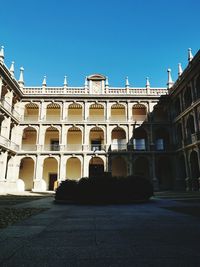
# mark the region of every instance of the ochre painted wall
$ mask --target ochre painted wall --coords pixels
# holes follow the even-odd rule
[[[33,184],[34,168],[34,163],[33,159],[29,158],[25,158],[23,159],[22,160],[20,166],[19,174],[19,178],[23,180],[25,184],[25,190],[29,190],[33,189]]]
[[[48,191],[49,183],[49,174],[52,173],[58,173],[58,165],[56,159],[52,158],[48,158],[46,159],[45,160],[43,166],[43,178],[45,181],[47,185],[47,189]]]
[[[81,163],[79,159],[75,158],[71,158],[69,159],[68,160],[66,166],[66,178],[75,180],[81,178]]]

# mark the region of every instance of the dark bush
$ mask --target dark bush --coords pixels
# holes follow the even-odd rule
[[[68,180],[62,182],[56,191],[55,200],[64,200],[75,203],[98,203],[102,204],[111,203],[129,203],[137,201],[145,201],[149,199],[153,194],[153,187],[150,181],[143,177],[138,176],[118,177],[114,177],[106,175],[99,177],[82,178],[78,181]]]

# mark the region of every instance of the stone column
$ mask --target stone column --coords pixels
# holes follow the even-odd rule
[[[89,149],[89,136],[90,128],[86,125],[84,125],[83,134],[84,135],[83,138],[83,151],[88,151]]]
[[[35,174],[34,181],[34,187],[32,191],[46,191],[46,184],[44,180],[43,179],[43,168],[44,160],[44,156],[37,155],[35,167],[34,174]]]
[[[159,184],[158,180],[156,176],[155,165],[156,164],[155,159],[155,155],[153,152],[152,157],[151,163],[153,163],[150,165],[151,179],[153,184],[154,190],[154,191],[158,191],[159,189]]]
[[[46,118],[46,107],[48,103],[47,103],[43,101],[42,100],[40,106],[39,119],[40,121],[44,121]]]
[[[90,103],[86,102],[84,102],[84,121],[87,121],[89,116],[89,109]]]
[[[6,177],[6,173],[7,161],[8,153],[7,151],[3,152],[4,151],[0,152],[0,171],[1,169],[0,174],[0,181],[4,181]]]
[[[59,165],[60,172],[60,176],[58,177],[58,181],[60,182],[65,180],[66,178],[66,156],[62,155],[60,157],[60,167]]]
[[[83,177],[89,177],[89,160],[90,160],[89,156],[88,156],[84,154],[83,159]]]
[[[3,79],[0,75],[0,100],[2,97],[2,87],[3,83]]]
[[[127,115],[128,119],[127,117],[128,121],[130,121],[132,120],[132,105],[128,100],[127,107]]]
[[[38,151],[42,151],[43,146],[44,147],[45,140],[45,136],[46,128],[48,128],[42,125],[40,125],[39,128],[38,132],[37,145],[37,149]]]
[[[9,139],[10,134],[10,130],[11,118],[9,117],[4,116],[4,120],[2,121],[1,128],[1,135],[6,138]]]
[[[5,101],[7,102],[6,105],[8,102],[9,106],[8,109],[9,107],[9,112],[12,112],[12,108],[13,98],[13,91],[11,90],[12,91],[8,91],[5,96]]]
[[[112,143],[111,138],[111,130],[109,125],[106,125],[106,150],[107,152],[110,146],[111,146],[111,141]]]

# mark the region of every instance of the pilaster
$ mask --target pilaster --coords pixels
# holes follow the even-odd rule
[[[6,173],[7,161],[8,153],[6,150],[5,152],[1,152],[0,155],[0,171],[1,169],[0,174],[0,181],[4,181],[6,177]]]

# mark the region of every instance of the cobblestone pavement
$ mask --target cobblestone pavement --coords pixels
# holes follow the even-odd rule
[[[120,266],[127,267],[143,266],[162,267],[168,266],[173,267],[196,267],[200,266],[200,217],[196,214],[188,214],[188,208],[200,210],[200,202],[197,197],[194,201],[178,201],[172,200],[178,198],[173,196],[168,198],[158,195],[148,203],[125,205],[91,206],[87,205],[63,205],[54,204],[52,196],[29,202],[17,204],[16,207],[23,207],[48,208],[46,211],[19,222],[0,231],[0,267],[37,266],[38,267],[49,266],[61,266],[112,267],[116,267]]]

